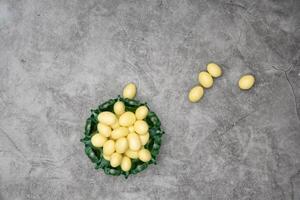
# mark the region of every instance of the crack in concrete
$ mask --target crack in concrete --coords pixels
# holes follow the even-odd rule
[[[42,167],[46,168],[49,167],[58,168],[67,160],[71,158],[71,156],[72,156],[78,152],[74,152],[69,154],[63,158],[58,160],[51,159],[46,157],[47,158],[40,158],[36,160],[33,160],[33,159],[29,162],[31,166],[29,171],[28,174],[30,175],[34,169],[38,167]]]
[[[160,0],[159,7],[163,7],[163,2],[164,1]]]
[[[298,112],[297,109],[297,102],[295,92],[293,87],[288,77],[287,73],[291,71],[293,67],[293,65],[291,65],[288,69],[284,70],[274,66],[272,66],[272,68],[278,71],[280,71],[284,73],[285,75],[286,80],[287,80],[292,92],[293,97],[295,105],[296,114],[299,121],[300,121],[300,117]]]
[[[222,127],[223,130],[223,127],[226,129],[222,132],[218,131],[219,128],[216,128],[216,129],[212,131],[212,133],[207,136],[206,136],[204,140],[207,140],[212,134],[216,134],[218,138],[219,137],[220,137],[224,135],[234,128],[236,125],[240,123],[240,122],[248,117],[257,111],[259,109],[256,109],[252,111],[239,118],[235,121],[232,123],[228,124]],[[199,141],[195,146],[197,147],[201,141]],[[196,147],[192,152],[191,154],[194,154]]]
[[[267,138],[270,139],[270,145],[272,156],[273,156],[276,163],[276,169],[278,170],[280,168],[279,164],[279,160],[280,156],[278,150],[278,143],[275,136],[273,136],[271,132],[268,132],[267,134]],[[276,176],[279,173],[275,173],[278,171],[274,170],[267,162],[267,167],[270,173],[270,176],[274,185],[274,187],[278,189],[280,192],[281,196],[280,200],[285,199],[285,196],[283,188],[280,185],[277,181]]]
[[[232,123],[228,125],[230,126],[226,128],[224,132],[219,134],[220,135],[222,136],[223,135],[227,133],[232,129],[243,120],[250,116],[252,114],[256,112],[258,110],[254,110],[250,112],[241,117]]]
[[[292,94],[294,98],[296,114],[299,121],[300,120],[298,111],[297,110],[297,104],[295,92],[293,87],[288,77],[287,73],[291,71],[293,67],[293,65],[292,64],[289,68],[284,70],[274,66],[272,66],[272,68],[278,71],[280,71],[284,73],[286,80],[287,80],[290,87],[292,91]],[[291,200],[294,200],[295,198],[294,194],[295,192],[294,188],[295,188],[294,184],[294,180],[292,179],[295,179],[299,174],[300,176],[300,170],[299,170],[289,178],[289,180],[291,187]]]
[[[18,147],[14,141],[9,135],[9,134],[5,132],[7,131],[5,131],[1,128],[0,127],[0,132],[2,132],[4,136],[8,139],[13,146],[22,156],[26,161],[28,161],[26,155],[25,157],[25,153],[24,155],[23,153]]]
[[[277,175],[273,174],[273,172],[271,169],[271,177],[275,187],[276,188],[280,191],[281,196],[281,200],[285,199],[283,198],[285,197],[283,188],[279,185],[277,181],[275,176]]]
[[[289,178],[289,180],[291,187],[291,200],[294,200],[295,196],[294,198],[294,190],[295,192],[294,187],[295,187],[294,184],[294,179],[298,176],[300,176],[300,170],[299,170]]]
[[[245,6],[235,3],[234,4],[231,0],[229,3],[225,3],[225,5],[231,6],[234,7],[238,7],[244,10],[248,10],[247,9]]]

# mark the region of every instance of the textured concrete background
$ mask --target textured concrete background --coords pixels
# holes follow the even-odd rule
[[[0,0],[0,196],[1,200],[35,199],[39,200],[84,199],[191,199],[216,200],[233,199],[237,200],[254,199],[265,200],[300,199],[300,34],[300,1],[275,1],[265,0],[245,1],[212,1],[180,0],[138,1],[32,0]],[[116,97],[128,81],[134,81],[138,87],[138,98],[149,103],[153,110],[160,116],[166,133],[157,166],[152,166],[143,172],[126,180],[122,177],[105,176],[102,171],[96,171],[84,153],[83,146],[79,141],[82,136],[85,120],[89,115],[89,109],[110,98]],[[207,90],[202,101],[196,104],[189,103],[187,99],[188,90],[197,83],[197,74],[210,61],[220,62],[225,74],[216,81],[212,89]],[[242,92],[237,87],[238,78],[245,73],[254,73],[257,79],[256,85],[250,92]]]

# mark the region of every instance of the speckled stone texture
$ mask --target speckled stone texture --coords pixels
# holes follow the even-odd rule
[[[300,5],[300,1],[282,0],[225,1],[169,0],[149,1],[93,0],[0,0],[0,200],[39,200],[120,199],[124,200],[147,199],[254,200],[300,200]],[[79,141],[83,134],[84,125],[90,109],[107,100],[120,94],[124,85],[132,80],[138,87],[138,99],[148,102],[161,119],[165,133],[157,166],[152,165],[145,171],[129,178],[107,176],[101,171],[96,171],[84,152],[83,146]],[[197,84],[197,76],[208,61],[215,61],[223,67],[224,75],[216,80],[213,88],[205,91],[205,95],[200,103],[190,104],[187,98],[188,89]],[[246,73],[255,74],[257,81],[255,87],[247,92],[238,90],[237,83],[239,77]]]

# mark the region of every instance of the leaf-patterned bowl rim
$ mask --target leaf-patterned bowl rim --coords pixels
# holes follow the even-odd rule
[[[92,109],[90,117],[86,121],[84,136],[80,141],[84,143],[86,155],[90,158],[91,162],[95,164],[95,169],[103,169],[106,175],[111,175],[115,176],[124,175],[126,179],[129,175],[136,174],[144,170],[151,164],[156,164],[161,144],[161,139],[164,132],[161,128],[161,123],[159,119],[155,113],[148,107],[147,103],[143,103],[137,100],[128,99],[118,96],[117,98],[111,99],[100,105],[96,109]],[[114,112],[113,111],[114,102],[121,101],[125,104],[125,110],[133,112],[140,106],[145,105],[149,110],[147,117],[145,119],[149,126],[149,135],[150,133],[149,141],[145,144],[145,148],[149,150],[151,154],[151,160],[147,162],[143,162],[138,159],[131,159],[132,163],[132,166],[129,172],[124,172],[119,166],[115,168],[111,166],[109,161],[105,160],[102,155],[102,148],[95,148],[91,143],[91,138],[97,131],[97,127],[98,121],[97,117],[99,113],[106,111]]]

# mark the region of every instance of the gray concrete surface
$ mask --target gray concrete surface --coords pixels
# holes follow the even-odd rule
[[[0,200],[122,199],[129,200],[140,199],[261,200],[300,200],[300,50],[300,1],[272,1],[268,0],[240,1],[215,1],[179,0],[139,1],[29,0],[0,0],[0,196]],[[79,142],[89,110],[100,103],[121,93],[123,85],[133,80],[138,86],[138,98],[149,103],[152,108],[160,117],[166,132],[157,166],[152,166],[143,172],[126,180],[122,177],[111,177],[95,170],[83,151],[83,145]],[[210,61],[220,62],[225,74],[215,81],[213,88],[205,91],[205,96],[200,103],[192,104],[187,101],[188,90],[197,83],[197,74]],[[237,80],[244,73],[254,73],[258,81],[250,92],[242,92],[237,87]]]

